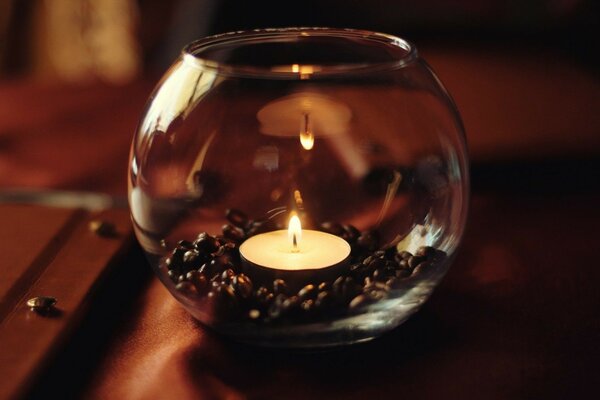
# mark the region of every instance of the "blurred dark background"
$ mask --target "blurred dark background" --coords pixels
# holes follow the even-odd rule
[[[329,0],[293,2],[276,1],[158,0],[0,0],[0,186],[92,190],[121,194],[125,193],[125,168],[129,141],[151,88],[186,43],[209,34],[265,27],[306,26],[348,27],[397,34],[413,42],[454,96],[465,123],[473,164],[473,186],[476,191],[515,190],[538,193],[598,191],[597,163],[600,158],[599,5],[593,0],[445,0],[373,0],[369,1]]]

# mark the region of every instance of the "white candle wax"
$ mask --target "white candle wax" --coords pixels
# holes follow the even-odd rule
[[[320,231],[306,230],[301,230],[301,239],[298,244],[297,251],[293,251],[293,247],[290,241],[288,230],[278,230],[261,234],[251,237],[242,243],[240,247],[240,254],[246,260],[252,263],[263,267],[286,271],[301,270],[314,270],[326,268],[340,263],[350,255],[350,245],[343,239],[337,236]]]

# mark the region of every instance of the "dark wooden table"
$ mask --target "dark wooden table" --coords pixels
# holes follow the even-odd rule
[[[428,49],[424,52],[456,98],[469,134],[476,178],[469,223],[459,256],[444,281],[421,311],[402,326],[379,339],[362,345],[318,353],[271,351],[231,343],[194,322],[150,273],[136,248],[109,285],[105,287],[77,333],[31,391],[33,397],[140,398],[470,398],[596,398],[600,358],[600,290],[600,263],[597,258],[600,220],[598,175],[593,169],[600,155],[599,82],[590,72],[566,60],[547,63],[548,53],[500,55],[492,50],[463,52]],[[142,83],[123,88],[70,88],[42,86],[25,81],[0,84],[0,185],[103,191],[123,196],[128,143],[151,85]]]

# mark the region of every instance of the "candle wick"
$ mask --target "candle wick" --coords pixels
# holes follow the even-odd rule
[[[297,240],[297,237],[295,233],[293,233],[292,237],[292,241],[293,245],[292,250],[293,253],[298,253],[299,251]]]

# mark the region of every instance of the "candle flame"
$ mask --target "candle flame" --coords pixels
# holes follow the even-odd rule
[[[310,124],[309,115],[305,113],[303,117],[302,126],[300,132],[300,142],[302,146],[305,150],[311,150],[314,145],[314,135],[311,128]]]
[[[288,236],[290,240],[292,246],[291,248],[292,252],[299,252],[299,244],[301,237],[302,233],[301,224],[300,220],[296,214],[293,214],[289,220],[288,229]]]

